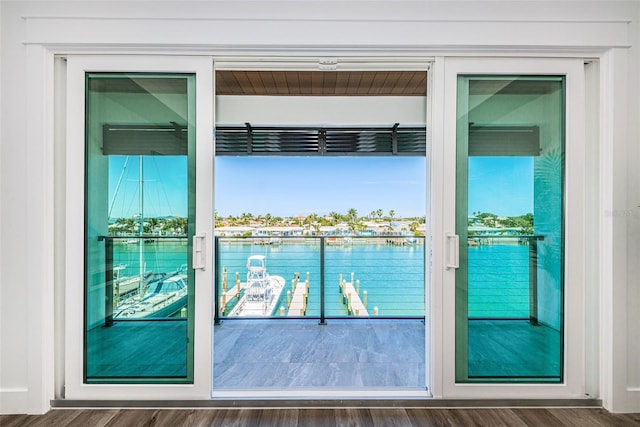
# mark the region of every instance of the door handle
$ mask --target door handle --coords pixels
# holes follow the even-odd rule
[[[455,269],[459,268],[459,236],[451,233],[446,233],[445,236],[446,242],[445,246],[446,252],[446,256],[445,267],[447,270],[451,269]]]
[[[195,270],[199,269],[204,271],[206,267],[206,233],[201,233],[193,236],[193,269]]]

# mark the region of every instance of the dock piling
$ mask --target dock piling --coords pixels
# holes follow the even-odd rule
[[[223,292],[225,292],[227,291],[228,281],[227,275],[227,271],[226,267],[223,267]]]
[[[226,291],[222,293],[221,304],[221,313],[224,314],[226,310],[227,301],[226,300],[227,298]]]

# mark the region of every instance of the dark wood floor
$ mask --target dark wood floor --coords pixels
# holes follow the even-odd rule
[[[41,416],[13,415],[0,416],[0,427],[51,426],[88,426],[92,427],[161,426],[173,427],[188,426],[276,426],[280,427],[293,426],[311,427],[316,426],[452,426],[542,426],[546,427],[565,426],[618,426],[623,427],[640,426],[640,414],[611,414],[601,409],[583,408],[527,408],[473,409],[392,408],[254,409],[245,409],[57,409]]]

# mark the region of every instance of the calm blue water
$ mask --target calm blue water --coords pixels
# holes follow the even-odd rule
[[[385,244],[371,244],[360,242],[345,246],[325,246],[325,315],[330,316],[348,315],[341,298],[339,288],[340,273],[348,282],[353,271],[355,279],[360,281],[360,294],[367,290],[367,307],[370,313],[378,306],[380,316],[422,316],[424,312],[424,285],[425,281],[424,246],[421,240],[419,245],[409,246],[392,246]],[[488,245],[468,248],[468,262],[469,317],[528,317],[528,247],[516,245]],[[217,268],[221,283],[223,268],[227,268],[229,285],[235,282],[235,272],[239,273],[242,282],[246,277],[246,260],[250,255],[261,254],[267,256],[267,268],[270,274],[282,276],[285,280],[287,289],[291,289],[291,280],[297,272],[303,282],[308,271],[310,275],[310,290],[307,314],[311,316],[320,316],[320,248],[318,243],[293,239],[278,245],[255,245],[248,241],[241,243],[220,239]],[[187,262],[186,240],[182,242],[157,242],[145,244],[145,270],[154,272],[173,271]],[[124,265],[121,275],[133,275],[139,272],[139,253],[137,244],[126,245],[116,244],[114,248],[114,265]],[[286,305],[286,291],[277,306]]]
[[[483,245],[468,248],[468,300],[469,318],[529,318],[529,247],[521,245]]]
[[[143,257],[143,269],[154,273],[175,271],[182,265],[187,263],[187,238],[166,241],[168,240],[157,240],[153,242],[144,244]],[[117,239],[114,244],[114,249],[113,260],[114,266],[120,266],[124,267],[119,273],[123,276],[129,276],[138,275],[140,271],[140,253],[137,241],[127,244],[121,243],[127,239]]]
[[[373,307],[379,307],[379,315],[390,315],[421,316],[424,312],[424,245],[395,247],[384,244],[355,244],[348,246],[326,246],[325,251],[325,312],[327,316],[348,314],[340,296],[339,280],[341,272],[344,280],[351,281],[352,271],[355,279],[360,281],[360,291],[361,297],[367,291],[367,308],[373,313]],[[267,268],[270,274],[282,276],[286,281],[287,289],[291,289],[291,282],[296,272],[300,273],[301,280],[306,279],[306,272],[310,273],[310,288],[307,315],[320,316],[320,248],[318,243],[304,243],[300,241],[274,246],[266,246],[249,244],[225,243],[221,241],[219,245],[219,274],[226,266],[230,284],[235,281],[235,271],[239,272],[242,282],[246,274],[246,260],[249,255],[261,254],[267,256]]]

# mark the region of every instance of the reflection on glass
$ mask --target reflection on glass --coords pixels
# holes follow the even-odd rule
[[[193,274],[190,265],[189,237],[193,235],[193,180],[188,176],[194,161],[194,75],[94,73],[86,75],[87,93],[85,189],[85,380],[90,383],[139,382],[192,382],[192,341]]]
[[[456,382],[562,382],[563,288],[563,169],[564,145],[564,81],[562,77],[525,77],[460,76],[458,80],[457,179],[457,233],[460,237],[460,267],[456,274]]]

